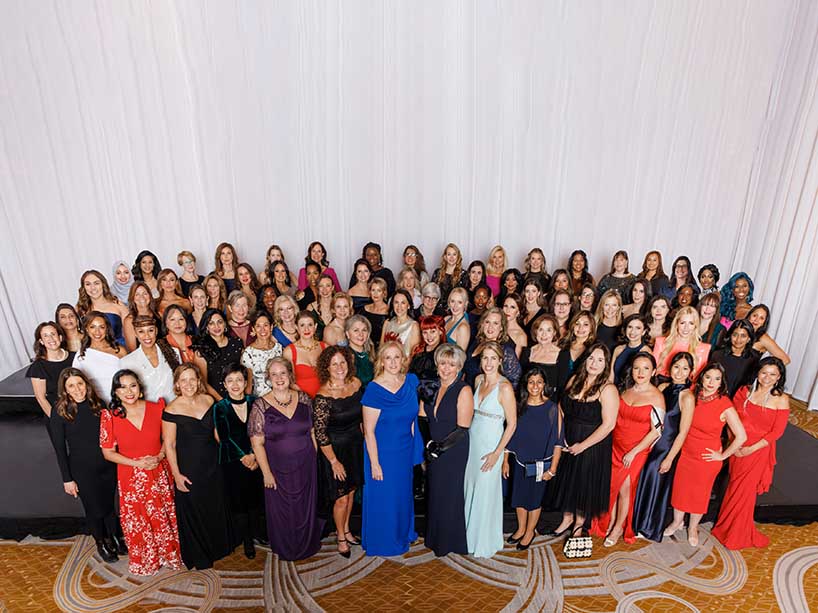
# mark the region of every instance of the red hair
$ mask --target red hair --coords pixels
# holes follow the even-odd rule
[[[440,344],[446,344],[445,324],[445,320],[442,316],[436,315],[432,315],[430,316],[423,316],[418,319],[421,335],[424,330],[438,329],[439,333],[440,339]],[[426,343],[422,341],[416,345],[412,353],[411,358],[425,350]]]

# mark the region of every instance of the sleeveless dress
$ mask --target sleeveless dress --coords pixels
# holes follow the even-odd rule
[[[630,499],[624,527],[624,541],[629,544],[635,542],[636,538],[632,525],[633,507],[640,474],[649,454],[650,449],[645,449],[635,456],[629,467],[624,466],[623,457],[641,441],[652,430],[651,413],[654,408],[650,405],[633,406],[626,403],[624,399],[620,398],[620,405],[612,441],[612,467],[609,510],[592,522],[591,535],[605,537],[608,533],[611,514],[616,504],[619,491],[626,479],[630,477]]]
[[[633,508],[633,528],[636,533],[656,542],[662,542],[663,531],[667,523],[666,519],[675,471],[676,462],[667,473],[660,474],[659,469],[671,448],[679,431],[681,416],[681,411],[678,398],[681,391],[688,388],[689,384],[671,384],[663,390],[667,410],[665,417],[661,436],[650,451],[640,477]]]
[[[253,394],[258,397],[267,393],[272,389],[267,380],[266,368],[270,359],[281,356],[283,351],[282,345],[278,342],[270,349],[265,350],[252,347],[246,347],[243,352],[241,359],[241,364],[251,370],[253,378]]]
[[[618,341],[621,330],[621,326],[609,326],[601,322],[597,327],[596,332],[597,340],[606,345],[609,351],[613,351]]]
[[[380,344],[381,334],[385,323],[388,318],[388,314],[371,313],[365,309],[362,309],[360,313],[363,316],[370,322],[371,328],[371,333],[370,338],[376,349]]]
[[[669,366],[672,359],[678,352],[689,351],[689,343],[682,340],[677,341],[665,357],[663,361],[659,362],[661,355],[665,349],[666,343],[666,337],[658,337],[655,341],[653,352],[654,357],[657,361],[657,374],[665,376],[669,376]],[[707,363],[711,347],[707,342],[700,342],[694,353],[695,363],[694,371],[690,375],[690,379],[695,379]]]
[[[426,489],[427,506],[425,545],[438,556],[454,553],[464,554],[468,553],[466,534],[464,499],[464,475],[469,455],[469,437],[468,433],[457,444],[426,465],[427,491]],[[425,405],[432,440],[440,441],[446,438],[457,426],[457,402],[460,392],[467,384],[462,381],[457,381],[446,390],[435,411],[434,406],[437,399],[437,391]]]
[[[556,486],[557,492],[554,503],[560,511],[583,515],[587,519],[598,517],[609,509],[612,457],[612,435],[610,434],[601,441],[576,456],[566,453],[561,456]],[[602,423],[602,408],[600,399],[585,401],[572,398],[565,393],[560,402],[564,419],[565,444],[569,446],[584,440],[594,432]]]
[[[638,354],[645,347],[645,343],[641,343],[636,347],[631,347],[627,345],[619,355],[614,362],[614,378],[617,385],[621,384],[627,368],[634,356]]]
[[[463,314],[457,321],[449,330],[445,335],[447,343],[457,344],[453,337],[453,334],[457,328],[464,319],[468,323],[469,321],[468,314],[464,312]]]
[[[223,476],[218,462],[219,454],[219,445],[214,436],[215,425],[212,405],[201,419],[184,415],[176,415],[164,412],[162,420],[176,425],[176,449],[179,472],[189,478],[188,493],[175,489],[175,504],[182,558],[187,568],[201,570],[211,568],[214,562],[229,555],[236,545],[232,524],[227,508]]]
[[[123,323],[121,318],[118,314],[105,312],[107,313],[103,313],[111,329],[113,337],[118,344],[123,347],[125,346],[125,342],[123,328]],[[159,328],[160,332],[161,328]]]
[[[788,422],[789,410],[765,408],[748,400],[749,388],[743,387],[737,392],[734,401],[748,438],[743,447],[748,447],[763,439],[767,440],[768,445],[745,457],[730,456],[729,461],[729,481],[717,522],[710,533],[729,549],[737,550],[749,547],[766,547],[770,539],[755,528],[753,516],[757,495],[768,491],[772,483],[773,472],[776,461],[776,442],[783,434]]]
[[[511,506],[531,511],[541,508],[548,481],[538,481],[532,476],[526,476],[526,470],[521,464],[545,459],[553,455],[555,447],[561,444],[562,433],[559,429],[559,409],[557,404],[550,399],[540,405],[528,405],[523,415],[518,418],[517,427],[508,445],[508,450],[515,453],[510,455],[509,460],[512,481]]]
[[[408,373],[400,389],[394,393],[374,381],[368,385],[362,399],[362,405],[380,410],[375,431],[378,458],[383,474],[383,481],[372,480],[372,467],[365,443],[364,464],[365,486],[363,492],[362,525],[362,546],[368,556],[396,556],[407,552],[411,543],[418,538],[414,527],[413,466],[421,463],[423,456],[423,444],[417,423],[418,405],[416,390],[418,381],[415,375]]]
[[[721,452],[721,435],[724,425],[719,416],[732,404],[728,396],[720,396],[708,402],[697,401],[691,426],[683,446],[677,463],[672,492],[671,503],[674,509],[689,513],[705,514],[707,510],[714,481],[721,469],[723,462],[717,461],[705,461],[702,457],[707,448]]]
[[[474,416],[469,431],[469,451],[464,480],[466,535],[468,552],[476,557],[490,557],[503,548],[503,502],[501,473],[502,469],[502,457],[487,473],[481,470],[483,456],[495,450],[504,431],[505,414],[499,399],[499,381],[483,400],[479,400],[479,385],[474,391]]]
[[[311,398],[315,396],[320,386],[320,382],[315,367],[305,364],[297,364],[297,348],[295,343],[291,344],[292,359],[295,381],[296,385]],[[319,344],[322,351],[326,346],[322,340]]]
[[[409,350],[408,341],[414,321],[411,318],[402,324],[393,323],[393,320],[386,321],[383,328],[385,340],[396,340],[401,343],[405,356],[409,357]]]

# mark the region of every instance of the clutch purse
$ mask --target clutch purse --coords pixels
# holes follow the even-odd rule
[[[593,542],[591,536],[581,536],[581,528],[580,531],[580,535],[576,536],[576,530],[565,542],[563,548],[563,552],[566,557],[570,559],[579,558],[586,558],[591,556],[593,551]]]

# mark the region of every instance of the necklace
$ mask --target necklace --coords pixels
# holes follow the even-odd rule
[[[274,393],[273,392],[272,397],[275,401],[278,404],[283,408],[288,408],[292,403],[292,395],[288,393],[288,398],[286,402],[280,400],[276,397]]]
[[[316,349],[319,345],[319,342],[314,340],[312,344],[308,347],[303,345],[304,344],[300,344],[300,339],[299,342],[294,343],[299,347],[299,348],[304,350],[305,351],[312,351]]]
[[[699,394],[699,401],[703,403],[706,403],[711,401],[720,396],[719,392],[717,391],[710,395],[706,395],[702,393]]]

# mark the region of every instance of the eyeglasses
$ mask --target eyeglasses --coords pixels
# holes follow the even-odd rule
[[[406,254],[405,252],[405,257],[416,257],[417,255],[417,253],[413,252],[407,252]]]

